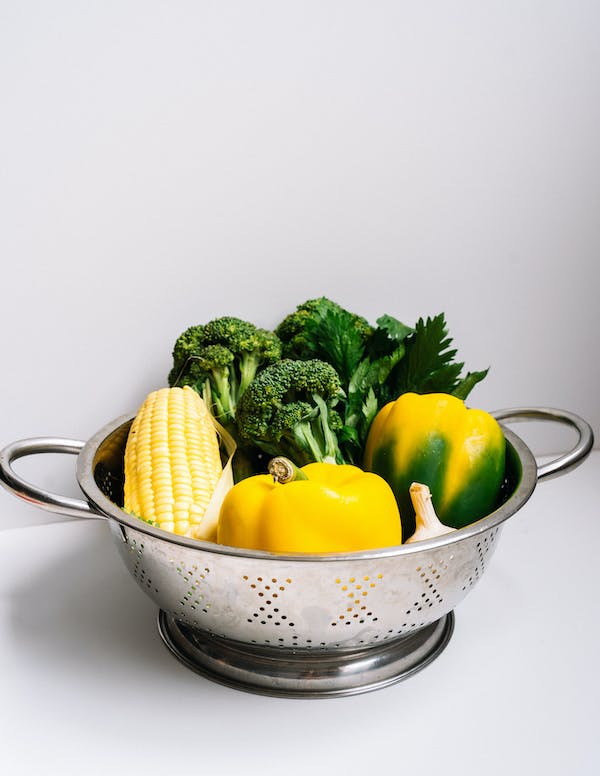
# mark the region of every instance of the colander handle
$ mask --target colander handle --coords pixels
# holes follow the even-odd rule
[[[578,439],[574,447],[566,453],[551,461],[538,467],[537,475],[538,480],[549,479],[562,475],[574,469],[586,459],[592,450],[594,442],[592,427],[581,417],[573,413],[558,409],[538,407],[540,408],[514,408],[496,411],[492,413],[498,421],[504,421],[519,422],[532,420],[551,421],[572,427],[578,434]]]
[[[45,453],[60,453],[79,454],[85,443],[78,440],[50,437],[38,437],[15,441],[3,448],[0,452],[0,481],[3,486],[18,497],[47,511],[73,517],[92,518],[105,518],[106,516],[94,510],[88,502],[83,500],[57,495],[34,486],[16,474],[12,466],[13,461],[26,456]]]

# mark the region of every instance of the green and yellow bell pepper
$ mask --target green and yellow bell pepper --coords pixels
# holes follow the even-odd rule
[[[424,483],[429,486],[437,514],[442,523],[453,528],[460,528],[488,514],[497,504],[505,467],[505,438],[497,421],[485,411],[467,408],[462,400],[448,394],[424,394],[406,393],[383,407],[372,422],[365,448],[364,468],[380,475],[391,485],[399,506],[405,539],[415,531],[415,514],[409,493],[412,482]]]
[[[256,475],[240,481],[227,493],[221,508],[216,539],[220,544],[279,553],[310,553],[349,552],[398,545],[402,542],[402,531],[398,507],[391,488],[382,478],[373,473],[365,472],[356,466],[325,463],[310,463],[300,470],[304,478],[285,483],[276,481],[272,475]]]

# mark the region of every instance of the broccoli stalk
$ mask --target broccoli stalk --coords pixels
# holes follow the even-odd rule
[[[305,462],[320,461],[335,463],[335,451],[320,445],[313,430],[311,415],[304,416],[300,415],[297,421],[289,428],[285,430],[272,449],[285,449],[288,455],[297,461],[301,460],[303,465]]]
[[[215,416],[227,420],[232,419],[234,415],[236,388],[236,378],[235,371],[232,365],[234,361],[234,355],[230,350],[221,345],[207,345],[196,355],[191,355],[191,359],[197,360],[201,376],[203,398],[210,396],[209,406],[212,406]]]
[[[239,382],[238,395],[241,396],[245,391],[254,378],[258,370],[264,362],[264,352],[261,350],[255,350],[248,352],[242,352],[239,361]],[[276,359],[269,359],[267,363],[273,363]]]
[[[325,462],[340,462],[341,454],[339,449],[336,431],[341,428],[341,422],[340,417],[336,411],[331,409],[323,398],[316,393],[312,393],[312,397],[318,408],[319,431],[320,430],[319,438],[323,440],[322,445],[325,455],[321,460]]]
[[[312,410],[309,403],[297,402],[289,412],[283,413],[274,421],[277,442],[273,447],[265,440],[260,441],[264,450],[273,454],[277,450],[285,449],[289,456],[303,464],[315,461],[338,463],[340,455],[336,436],[329,424],[339,425],[333,417],[325,401],[314,392],[310,397],[317,406]]]
[[[342,395],[339,378],[332,366],[316,359],[305,361],[285,359],[267,367],[258,373],[243,395],[238,406],[237,427],[241,438],[249,442],[270,455],[284,455],[300,466],[314,461],[337,463],[343,462],[339,447],[336,433],[342,426],[341,418],[334,408]]]

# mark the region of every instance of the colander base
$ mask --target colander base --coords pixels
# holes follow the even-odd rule
[[[372,691],[403,680],[425,667],[439,655],[449,642],[454,626],[453,612],[407,636],[400,637],[385,643],[354,650],[296,650],[243,643],[206,633],[187,625],[161,610],[158,616],[158,628],[163,641],[175,657],[193,671],[211,680],[236,689],[259,694],[283,697],[310,698],[346,696]]]

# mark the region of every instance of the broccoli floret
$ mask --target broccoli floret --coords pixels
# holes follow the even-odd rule
[[[349,462],[360,461],[367,431],[378,407],[375,385],[382,377],[381,369],[372,365],[370,349],[371,343],[380,343],[381,335],[379,328],[374,329],[365,318],[344,308],[326,297],[305,301],[283,320],[275,330],[282,342],[284,356],[300,359],[315,358],[325,361],[333,366],[340,378],[343,394],[338,410],[343,420],[343,430],[337,435],[343,457]]]
[[[314,349],[312,341],[308,339],[305,334],[306,321],[316,316],[321,305],[326,303],[324,298],[309,300],[298,306],[295,311],[287,315],[280,324],[276,327],[275,332],[282,342],[282,351],[284,358],[301,359],[314,357]]]
[[[211,321],[204,325],[192,326],[182,333],[175,343],[173,351],[173,366],[168,377],[169,385],[190,385],[203,395],[217,419],[225,425],[230,425],[234,421],[239,400],[260,369],[279,360],[281,356],[281,344],[278,337],[273,332],[258,328],[253,324],[234,317],[226,316]]]
[[[237,427],[241,437],[270,455],[285,455],[299,466],[316,461],[343,463],[336,432],[342,427],[342,420],[334,408],[342,394],[339,377],[332,366],[318,359],[303,360],[284,359],[260,371],[240,400],[237,416]]]
[[[362,350],[373,333],[373,329],[366,319],[345,309],[325,296],[302,303],[279,324],[275,331],[282,343],[283,357],[298,359],[320,358],[335,366],[338,372],[346,367],[348,358],[352,359],[356,350]],[[352,354],[347,352],[350,347]]]

